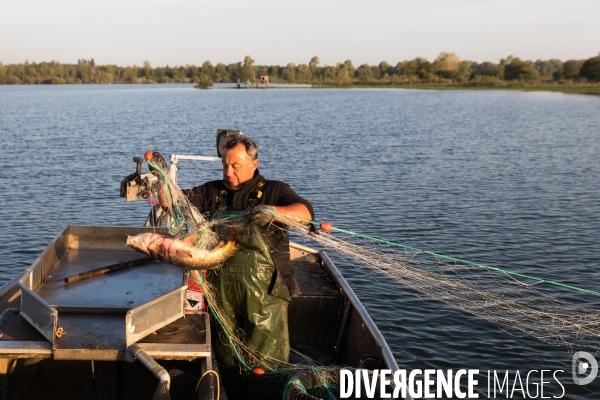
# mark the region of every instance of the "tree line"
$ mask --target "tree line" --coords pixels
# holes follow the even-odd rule
[[[222,82],[252,81],[262,75],[268,75],[270,83],[298,83],[322,86],[433,84],[500,87],[513,85],[582,84],[600,82],[600,55],[586,59],[561,61],[557,59],[530,61],[510,56],[496,63],[486,62],[479,63],[460,59],[455,53],[442,52],[433,62],[420,57],[393,65],[383,61],[377,65],[362,64],[356,68],[350,59],[332,66],[321,66],[319,57],[314,57],[306,64],[289,63],[285,66],[275,65],[257,65],[249,55],[241,62],[228,64],[220,63],[214,65],[208,60],[201,65],[169,66],[153,68],[147,60],[139,66],[96,65],[94,59],[81,59],[75,64],[65,64],[55,61],[50,62],[13,64],[3,65],[0,61],[0,84],[68,84],[153,83],[196,83],[203,87]]]

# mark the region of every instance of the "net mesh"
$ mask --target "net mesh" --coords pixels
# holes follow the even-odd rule
[[[339,375],[339,367],[330,367],[320,366],[319,363],[306,357],[309,363],[305,365],[294,364],[280,360],[258,352],[247,339],[243,330],[233,324],[231,320],[224,315],[224,310],[219,307],[218,292],[210,282],[201,278],[197,271],[190,271],[202,284],[202,288],[212,317],[221,327],[221,332],[229,342],[239,362],[242,373],[251,374],[257,366],[263,369],[265,375],[280,375],[287,376],[287,383],[283,391],[283,399],[295,399],[299,393],[318,395],[323,398],[332,399],[338,398],[339,391],[336,385]],[[162,199],[161,203],[168,204],[168,213],[167,226],[170,236],[181,239],[191,234],[197,234],[200,239],[195,246],[208,250],[212,249],[219,245],[220,239],[217,228],[227,231],[232,227],[238,226],[247,215],[235,214],[225,215],[215,220],[209,220],[196,209],[178,186],[169,176],[165,168],[148,160],[149,165],[159,179],[155,192],[157,198]],[[303,381],[312,382],[307,388]]]
[[[421,294],[489,321],[509,332],[516,329],[531,335],[546,343],[567,345],[572,352],[582,349],[597,351],[600,337],[600,314],[583,302],[571,301],[569,296],[574,289],[594,296],[600,293],[561,284],[554,290],[540,290],[539,283],[557,283],[540,278],[531,280],[529,276],[450,258],[425,251],[415,250],[399,244],[338,229],[328,232],[309,229],[310,224],[318,225],[313,221],[306,221],[273,212],[280,223],[299,241],[333,252],[352,266],[372,271],[412,289]],[[241,330],[231,324],[216,305],[217,290],[208,282],[204,282],[203,288],[213,317],[222,327],[244,370],[251,371],[256,365],[265,368],[266,374],[285,373],[290,376],[284,392],[284,398],[294,398],[295,393],[305,393],[324,398],[335,398],[340,368],[320,366],[316,362],[311,365],[301,365],[286,363],[255,351]],[[207,249],[215,247],[220,242],[215,230],[216,225],[227,227],[237,225],[246,215],[234,214],[212,221],[202,216],[165,172],[157,168],[162,182],[158,195],[172,201],[168,211],[170,216],[169,231],[176,238],[197,232],[201,239],[197,245]]]
[[[511,273],[477,264],[463,264],[459,262],[450,262],[435,255],[417,251],[410,251],[393,243],[372,238],[322,233],[315,235],[308,231],[303,225],[292,219],[279,216],[286,219],[291,231],[308,242],[318,243],[325,249],[335,253],[352,265],[373,271],[431,298],[489,321],[506,330],[516,329],[534,336],[545,343],[566,345],[573,351],[580,348],[597,351],[600,338],[600,314],[584,301],[569,301],[574,291],[579,291],[579,299],[587,295],[598,295],[591,291],[574,287],[570,289],[563,286],[556,287],[554,282],[543,279],[529,280],[522,273],[517,278]],[[541,283],[547,284],[542,290]]]

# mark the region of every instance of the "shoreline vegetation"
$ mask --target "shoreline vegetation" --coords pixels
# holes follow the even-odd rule
[[[320,66],[319,57],[313,57],[308,64],[289,63],[285,66],[273,65],[257,65],[250,56],[246,56],[243,62],[213,65],[210,61],[205,61],[200,67],[195,65],[154,67],[147,60],[140,66],[96,65],[93,58],[89,60],[81,59],[75,64],[64,64],[57,61],[35,63],[9,64],[5,65],[0,62],[0,84],[9,85],[36,84],[123,84],[195,83],[197,88],[209,88],[215,83],[232,83],[241,82],[241,87],[246,87],[245,83],[258,81],[262,75],[268,75],[270,84],[308,84],[318,88],[347,87],[452,90],[493,90],[497,89],[535,91],[550,91],[570,93],[600,94],[600,54],[587,59],[562,61],[557,59],[529,61],[512,56],[502,59],[498,63],[486,62],[479,63],[461,59],[454,53],[443,52],[432,62],[420,57],[392,65],[384,61],[376,65],[365,64],[355,67],[350,59],[332,66]]]

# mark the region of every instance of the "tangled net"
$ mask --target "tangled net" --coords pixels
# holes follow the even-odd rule
[[[573,298],[573,294],[600,296],[598,292],[527,275],[419,250],[387,241],[334,228],[342,237],[325,233],[313,235],[302,225],[290,218],[286,218],[286,223],[297,236],[320,244],[324,249],[335,253],[352,265],[368,269],[448,305],[487,320],[508,331],[516,329],[533,336],[543,342],[568,346],[571,352],[583,349],[598,351],[600,340],[600,312],[582,301],[577,303],[565,297]],[[546,284],[542,291],[538,284]]]
[[[319,226],[319,222],[302,220],[274,212],[277,220],[295,237],[307,242],[318,243],[324,250],[334,252],[351,265],[372,271],[448,305],[487,320],[508,331],[516,329],[531,335],[546,343],[566,345],[572,352],[582,349],[597,351],[600,340],[600,313],[582,303],[576,303],[569,296],[573,293],[600,296],[600,293],[535,277],[457,259],[421,250],[384,240],[334,228],[331,232],[318,232],[307,228],[311,225]],[[284,398],[293,398],[300,393],[335,398],[340,367],[319,366],[315,361],[302,365],[286,363],[257,352],[247,340],[241,330],[230,324],[216,305],[217,291],[206,281],[203,286],[212,315],[221,325],[243,368],[251,371],[253,366],[262,365],[266,370],[265,375],[286,373],[289,377],[284,393]],[[167,195],[176,200],[169,209],[170,220],[169,229],[173,236],[181,237],[196,231],[202,239],[198,245],[208,249],[212,248],[220,241],[214,229],[216,225],[227,226],[236,225],[244,215],[236,213],[214,221],[208,221],[190,204],[177,185],[170,180],[165,172],[159,170]],[[538,284],[557,290],[541,290]]]
[[[218,291],[209,281],[205,280],[200,271],[190,270],[189,272],[194,280],[202,285],[204,295],[207,301],[209,311],[214,319],[221,327],[221,333],[230,344],[242,369],[251,374],[255,367],[264,368],[264,376],[277,375],[285,377],[286,384],[283,390],[283,399],[295,399],[299,394],[306,395],[312,395],[332,400],[338,398],[339,390],[336,385],[339,380],[340,366],[323,366],[302,354],[303,364],[295,364],[283,361],[258,352],[247,339],[244,332],[229,319],[225,317],[224,312],[219,306]],[[177,238],[182,238],[193,233],[197,233],[201,240],[195,245],[205,249],[211,249],[218,245],[220,239],[217,227],[226,228],[233,227],[239,224],[246,215],[236,214],[227,215],[215,220],[209,221],[193,206],[175,182],[171,180],[166,171],[166,167],[147,161],[161,182],[156,193],[156,197],[162,197],[169,204],[167,212],[167,225],[170,235]],[[156,206],[152,212],[157,212],[160,207]]]

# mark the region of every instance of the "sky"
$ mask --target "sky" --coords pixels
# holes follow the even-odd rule
[[[260,65],[280,65],[308,63],[313,56],[318,56],[322,65],[332,65],[349,59],[356,66],[366,63],[374,66],[384,60],[393,65],[400,61],[422,57],[432,61],[442,52],[454,52],[463,60],[496,62],[510,55],[530,60],[557,58],[561,60],[589,58],[600,54],[600,0],[368,0],[241,1],[185,0],[106,0],[99,2],[80,0],[0,0],[0,61],[4,64],[58,60],[63,63],[76,63],[78,59],[94,59],[96,64],[141,65],[146,59],[153,66],[200,64],[208,60],[214,64],[240,62],[248,54]]]

